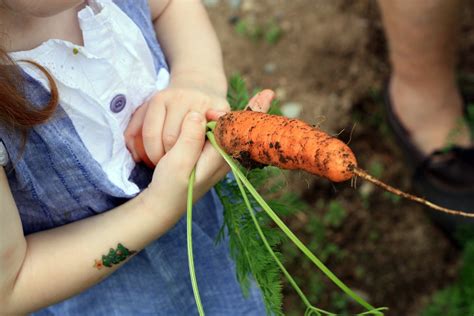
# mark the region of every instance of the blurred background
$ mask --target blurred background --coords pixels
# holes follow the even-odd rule
[[[382,102],[382,90],[389,73],[385,39],[376,2],[368,0],[351,1],[342,0],[204,0],[221,42],[228,76],[239,73],[245,80],[249,89],[270,88],[276,91],[283,113],[312,123],[348,142],[358,157],[359,164],[376,176],[404,190],[410,190],[410,171],[390,132],[384,117]],[[360,295],[377,307],[386,306],[390,308],[386,315],[472,315],[474,311],[474,244],[467,235],[459,237],[461,247],[454,245],[427,217],[422,207],[396,198],[360,181],[355,190],[347,183],[338,185],[298,172],[284,173],[284,190],[293,193],[298,197],[301,207],[285,218],[292,230],[329,266],[331,270]],[[286,265],[315,305],[343,315],[361,312],[342,292],[333,286],[288,242],[284,242],[281,249]],[[459,73],[465,89],[473,89],[474,59],[474,2],[465,1],[461,39]],[[303,315],[304,306],[290,287],[285,283],[284,311],[289,315]]]

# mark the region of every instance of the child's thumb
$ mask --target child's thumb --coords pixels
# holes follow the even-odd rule
[[[198,112],[192,111],[186,115],[182,123],[181,131],[176,143],[168,153],[169,158],[171,163],[177,163],[180,169],[179,172],[183,172],[190,173],[196,164],[201,154],[205,142],[206,120],[203,114]]]
[[[269,89],[265,89],[258,93],[250,99],[248,104],[246,108],[249,108],[254,111],[260,112],[264,112],[264,113],[268,112],[271,106],[271,104],[275,97],[275,92]]]

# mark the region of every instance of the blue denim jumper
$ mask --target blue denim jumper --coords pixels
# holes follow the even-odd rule
[[[108,180],[107,176],[85,147],[64,110],[59,106],[53,118],[46,123],[29,130],[26,148],[21,153],[21,135],[0,125],[0,139],[4,144],[11,159],[5,168],[13,195],[19,210],[25,235],[56,227],[110,210],[132,198]],[[140,252],[121,268],[99,284],[72,298],[34,313],[35,315],[197,315],[188,269],[186,245],[186,223],[183,217],[171,230]],[[222,206],[215,193],[211,191],[194,205],[193,234],[197,279],[206,315],[265,315],[265,310],[260,292],[256,287],[252,288],[248,297],[244,297],[236,277],[235,266],[229,254],[228,244],[225,240],[216,246],[215,239],[223,221]],[[157,71],[167,65],[154,31],[147,0],[116,0],[115,2],[140,28],[152,53]],[[51,96],[39,83],[24,73],[26,81],[24,93],[34,106],[45,105]],[[129,178],[142,189],[151,181],[153,171],[142,165],[137,165]]]

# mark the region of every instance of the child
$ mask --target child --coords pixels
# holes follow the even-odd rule
[[[214,192],[205,193],[229,170],[204,137],[206,118],[214,119],[229,109],[225,100],[226,86],[218,42],[199,1],[169,0],[67,0],[0,0],[0,28],[5,36],[1,38],[0,103],[0,314],[71,315],[189,315],[197,313],[188,272],[186,245],[186,224],[182,218],[185,208],[187,181],[193,167],[197,168],[196,197],[201,199],[195,204],[193,234],[197,278],[204,309],[208,315],[261,315],[265,313],[260,292],[253,287],[248,297],[243,297],[226,243],[216,245],[214,240],[222,222],[222,207]],[[156,169],[147,168],[140,160]],[[12,67],[11,59],[20,67]]]

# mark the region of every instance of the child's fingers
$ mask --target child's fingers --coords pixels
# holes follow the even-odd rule
[[[164,123],[166,115],[166,109],[164,103],[164,99],[157,95],[150,100],[150,104],[144,119],[142,131],[143,144],[146,154],[149,158],[152,163],[156,165],[161,158],[165,152],[163,146],[162,136],[163,128]]]
[[[173,103],[167,104],[166,115],[163,127],[163,143],[164,151],[167,152],[174,146],[179,136],[183,119],[185,116],[187,111],[190,107],[185,104],[180,104]]]
[[[211,108],[215,111],[225,113],[229,111],[230,107],[225,99],[217,98],[213,98],[199,94],[191,94],[186,97],[175,100],[170,100],[166,105],[166,117],[163,130],[163,141],[165,152],[168,152],[175,143],[179,135],[181,126],[182,120],[188,110],[191,109],[205,114]]]
[[[206,119],[209,121],[216,121],[219,117],[224,115],[229,112],[220,110],[210,109],[206,112]]]
[[[215,121],[221,116],[227,113],[231,110],[229,105],[227,101],[224,99],[219,99],[219,100],[212,104],[212,108],[207,109],[206,114],[206,119],[209,121]]]
[[[146,103],[141,106],[134,112],[128,125],[124,133],[124,136],[127,148],[131,153],[136,163],[142,160],[141,158],[142,154],[138,148],[136,141],[138,140],[142,143],[141,136],[142,138],[142,128],[145,115],[148,107],[148,103]]]
[[[250,100],[246,108],[249,107],[251,110],[259,112],[263,112],[267,113],[271,106],[272,101],[275,97],[275,92],[269,89],[265,89],[258,93],[250,99]]]
[[[214,148],[210,142],[206,142],[199,160],[196,167],[196,183],[205,182],[210,182],[209,186],[206,186],[205,190],[209,189],[212,186],[220,180],[230,171],[230,167],[228,165],[218,152]]]
[[[248,104],[245,109],[249,108],[254,111],[261,112],[268,112],[271,106],[271,104],[275,97],[275,92],[269,89],[265,89],[254,96],[250,99]],[[211,121],[215,121],[221,116],[225,115],[229,111],[225,111],[219,110],[211,109],[206,112],[206,116],[207,120]]]
[[[149,168],[154,168],[156,164],[152,162],[146,153],[145,146],[144,148],[143,138],[141,134],[141,132],[139,135],[135,136],[134,145],[135,151],[138,156],[138,160],[134,160],[137,162],[143,161]]]
[[[179,136],[175,144],[172,148],[166,155],[167,161],[175,167],[180,174],[184,173],[188,177],[201,155],[205,140],[206,121],[204,115],[195,111],[191,111],[184,118]]]

